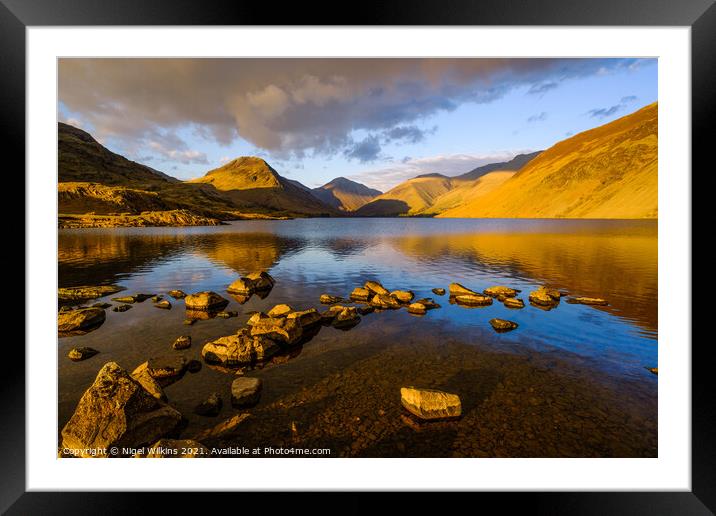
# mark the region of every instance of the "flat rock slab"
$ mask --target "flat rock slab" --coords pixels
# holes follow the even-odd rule
[[[420,315],[424,315],[427,311],[427,307],[422,303],[416,302],[417,303],[413,303],[408,306],[408,312],[412,314]]]
[[[512,321],[496,318],[492,318],[489,322],[495,331],[499,333],[506,332],[516,329],[518,326],[518,324]]]
[[[259,378],[243,377],[239,377],[232,382],[231,389],[231,399],[233,407],[244,407],[254,405],[259,402],[262,386],[262,382]]]
[[[450,283],[449,288],[450,296],[467,295],[479,295],[478,293],[470,289],[469,289],[458,283]]]
[[[67,287],[58,289],[58,299],[67,301],[74,300],[81,300],[94,299],[125,290],[125,287],[113,285],[105,285],[101,286],[89,286]]]
[[[147,368],[150,375],[154,378],[159,380],[175,378],[182,375],[185,371],[187,366],[187,362],[185,358],[180,356],[165,356],[163,357],[156,357],[150,358],[147,362]]]
[[[566,303],[573,304],[593,305],[602,306],[607,306],[608,302],[602,298],[580,297],[568,298]]]
[[[493,286],[484,290],[483,293],[488,296],[493,297],[502,297],[507,298],[514,297],[520,292],[517,290],[509,287],[503,286]]]
[[[105,321],[106,315],[104,309],[90,307],[88,308],[81,308],[74,310],[60,311],[57,316],[58,332],[61,334],[76,331],[85,331],[99,327]]]
[[[522,300],[518,298],[505,298],[503,302],[504,306],[508,308],[515,309],[521,309],[525,307],[523,300]]]
[[[414,298],[414,292],[407,290],[395,290],[390,293],[390,296],[396,299],[400,302],[406,304],[410,303]]]
[[[364,284],[364,288],[370,291],[374,295],[389,295],[389,291],[378,281],[368,281]]]
[[[401,402],[404,408],[416,417],[426,420],[434,420],[456,418],[461,417],[461,401],[458,395],[432,389],[423,389],[412,387],[404,387],[400,389],[401,397]]]
[[[214,310],[218,311],[223,309],[228,305],[229,301],[213,291],[204,291],[188,295],[184,298],[185,304],[187,310],[203,311]]]
[[[460,305],[471,306],[486,306],[491,305],[493,301],[492,297],[478,294],[463,294],[455,296],[455,302]]]

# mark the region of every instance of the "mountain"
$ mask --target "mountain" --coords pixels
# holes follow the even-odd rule
[[[527,154],[519,154],[509,161],[489,164],[476,168],[471,171],[456,177],[456,179],[469,180],[474,180],[488,173],[499,170],[504,171],[517,171],[530,161],[539,155],[543,151],[537,151]]]
[[[313,195],[326,204],[342,211],[354,211],[381,194],[379,190],[372,189],[362,184],[350,180],[343,177],[338,177],[322,186],[312,190]]]
[[[373,217],[388,217],[402,215],[418,215],[432,205],[438,197],[453,189],[452,179],[441,174],[426,174],[408,180],[398,185],[384,194],[378,196],[357,210],[355,215]]]
[[[547,149],[498,187],[483,196],[441,213],[440,217],[588,218],[658,218],[658,104],[653,103],[633,113],[601,126],[578,134]]]
[[[278,174],[265,160],[257,157],[239,157],[218,168],[209,171],[202,177],[190,180],[190,184],[198,185],[202,184],[209,185],[228,197],[237,208],[255,210],[259,212],[277,212],[288,215],[328,215],[337,213],[335,209],[322,202],[314,196],[309,188],[294,180],[287,179]]]

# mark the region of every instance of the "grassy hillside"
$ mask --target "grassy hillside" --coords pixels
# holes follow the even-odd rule
[[[438,174],[430,174],[410,179],[402,183],[385,193],[377,197],[356,211],[357,216],[384,216],[417,215],[429,208],[437,198],[452,189],[453,183],[451,178]]]
[[[355,211],[381,194],[382,192],[342,177],[338,177],[326,184],[318,188],[312,190],[313,194],[321,201],[341,211]]]
[[[658,160],[658,105],[654,103],[636,112],[558,143],[538,156],[508,180],[487,194],[444,212],[438,217],[575,218],[657,218],[658,212],[657,166]]]
[[[503,184],[506,181],[512,177],[516,172],[508,170],[496,170],[480,176],[476,179],[472,180],[457,179],[452,179],[452,189],[435,199],[433,203],[422,211],[421,214],[438,214],[481,198]]]

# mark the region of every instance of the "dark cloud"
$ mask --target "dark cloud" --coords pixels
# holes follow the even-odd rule
[[[355,159],[362,163],[372,162],[378,160],[382,148],[378,137],[374,136],[369,136],[345,149],[344,156],[348,159]]]
[[[527,122],[531,123],[545,121],[549,115],[545,112],[541,112],[541,113],[533,115],[527,118]]]
[[[59,96],[62,111],[89,129],[99,139],[109,138],[138,153],[145,153],[153,141],[157,153],[164,158],[202,162],[178,135],[184,131],[227,145],[239,137],[258,148],[284,159],[314,155],[330,155],[344,152],[356,157],[374,155],[379,142],[369,139],[356,143],[353,139],[354,131],[362,131],[372,137],[392,138],[384,134],[402,135],[398,141],[419,141],[427,134],[415,124],[439,112],[450,111],[465,103],[487,103],[498,99],[515,88],[526,87],[530,93],[541,94],[555,88],[561,81],[634,67],[640,60],[628,59],[230,59],[159,59],[65,58],[59,60]]]
[[[426,131],[414,125],[408,126],[397,126],[383,133],[387,141],[403,141],[409,143],[417,143],[423,141],[426,135],[429,131]]]

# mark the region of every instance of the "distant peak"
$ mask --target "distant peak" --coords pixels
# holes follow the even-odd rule
[[[414,179],[423,178],[446,178],[448,177],[444,175],[439,173],[428,173],[426,174],[419,175],[414,178]]]

